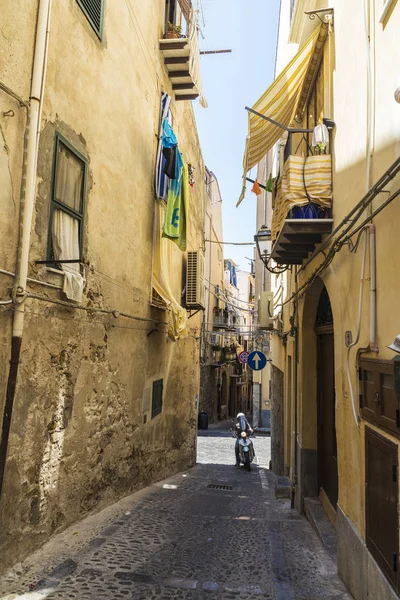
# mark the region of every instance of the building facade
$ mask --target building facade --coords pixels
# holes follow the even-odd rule
[[[394,251],[398,216],[400,130],[399,77],[392,65],[399,61],[399,48],[395,39],[400,23],[400,8],[396,2],[297,0],[282,0],[275,80],[252,109],[269,118],[263,119],[250,112],[246,164],[249,169],[271,151],[272,205],[271,239],[273,247],[264,260],[272,271],[273,315],[271,388],[273,417],[272,468],[292,478],[294,503],[302,512],[309,498],[318,498],[336,530],[338,543],[338,571],[355,598],[395,598],[399,592],[399,394],[395,387],[397,373],[393,350],[388,348],[399,333],[395,309],[398,303],[397,264]]]
[[[201,315],[194,310],[203,306],[200,289],[206,194],[203,162],[190,100],[201,96],[197,29],[191,3],[159,0],[150,3],[71,0],[62,3],[40,0],[24,4],[6,1],[0,16],[0,120],[2,141],[0,155],[0,413],[2,417],[1,457],[0,543],[1,569],[19,560],[46,541],[51,534],[140,487],[194,464],[198,404]],[[161,145],[183,163],[169,180],[164,177],[167,160]],[[185,280],[190,265],[192,279]],[[170,214],[170,200],[177,203]]]

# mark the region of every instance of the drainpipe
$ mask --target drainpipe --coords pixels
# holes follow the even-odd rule
[[[298,460],[297,453],[298,423],[298,380],[297,382],[298,374],[298,334],[299,330],[298,323],[298,303],[297,296],[296,294],[293,326],[294,330],[295,343],[294,348],[294,377],[293,375],[294,384],[294,455],[293,476],[291,492],[291,508],[295,508],[295,499],[297,488],[297,464]],[[297,294],[298,288],[298,280],[297,265],[295,268],[295,289]]]
[[[24,158],[20,215],[20,232],[17,255],[16,276],[12,297],[14,304],[14,316],[12,334],[10,365],[7,386],[0,445],[0,495],[2,490],[10,429],[20,357],[24,322],[24,314],[27,295],[27,281],[31,230],[36,188],[37,154],[39,139],[40,121],[46,72],[51,8],[52,0],[39,0],[30,96],[26,134],[27,143]]]
[[[376,332],[376,325],[377,313],[376,309],[377,305],[376,300],[376,229],[374,224],[371,224],[367,227],[369,228],[370,254],[370,341],[369,348],[371,352],[379,353],[379,349],[377,345]]]

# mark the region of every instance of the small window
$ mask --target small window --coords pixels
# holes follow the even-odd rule
[[[78,5],[79,5],[89,22],[95,32],[100,39],[102,38],[103,24],[104,2],[106,0],[77,0]]]
[[[152,399],[152,418],[153,418],[162,412],[163,394],[163,379],[153,382]]]
[[[79,154],[64,140],[56,134],[50,216],[47,259],[57,261],[74,261],[78,264],[82,258],[82,246],[83,238],[86,171],[86,160]]]

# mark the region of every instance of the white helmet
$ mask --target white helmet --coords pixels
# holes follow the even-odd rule
[[[241,417],[245,417],[244,413],[241,412],[237,414],[237,419]]]

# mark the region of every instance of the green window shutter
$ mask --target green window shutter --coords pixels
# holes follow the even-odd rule
[[[163,379],[153,382],[152,399],[152,418],[153,418],[162,412],[163,394]]]
[[[92,27],[101,40],[103,27],[104,0],[77,0],[78,4],[84,13]]]

